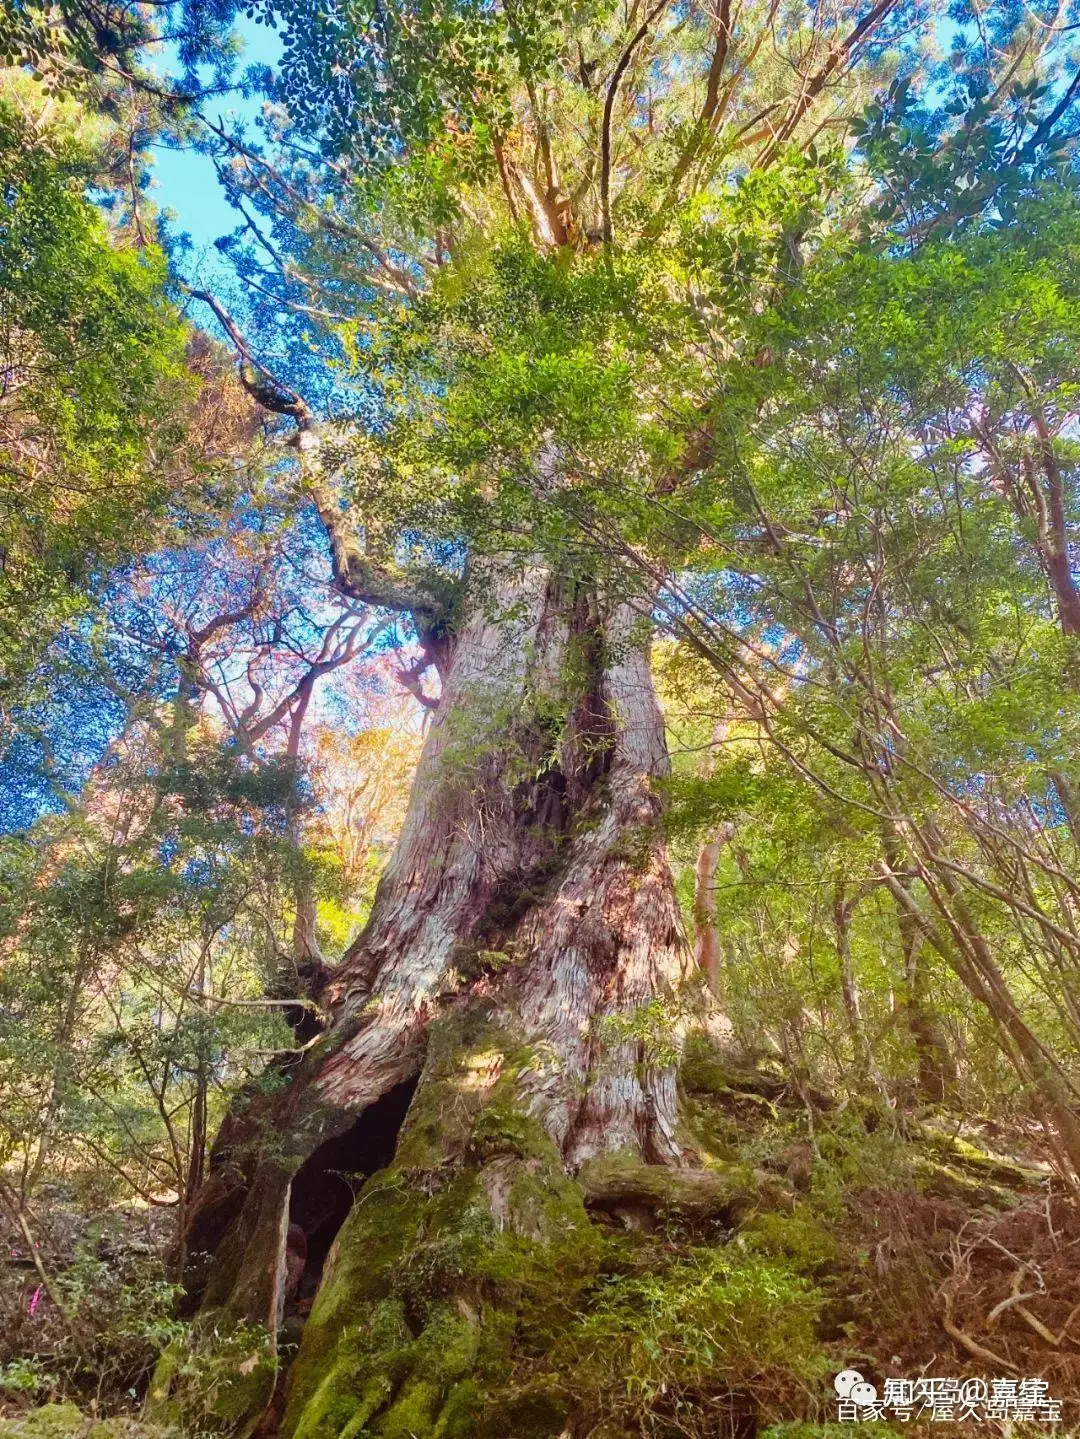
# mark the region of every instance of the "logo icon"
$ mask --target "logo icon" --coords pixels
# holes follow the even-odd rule
[[[834,1380],[834,1389],[839,1400],[862,1407],[873,1405],[877,1400],[877,1391],[874,1385],[867,1382],[859,1371],[851,1369],[838,1373]]]

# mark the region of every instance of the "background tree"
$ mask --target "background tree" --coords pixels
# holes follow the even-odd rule
[[[0,337],[3,391],[0,425],[3,494],[3,582],[0,641],[8,686],[39,654],[27,637],[43,641],[76,611],[102,573],[147,541],[179,478],[185,413],[195,402],[196,389],[185,370],[183,327],[164,299],[165,271],[161,253],[119,246],[83,190],[93,171],[93,121],[73,106],[42,105],[22,77],[7,73],[0,99],[0,159],[7,214],[0,240]]]

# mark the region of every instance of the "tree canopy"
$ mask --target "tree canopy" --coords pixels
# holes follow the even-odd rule
[[[50,121],[34,111],[32,91],[10,81],[0,102],[0,162],[5,211],[0,231],[0,325],[2,329],[4,398],[0,429],[3,482],[3,583],[0,618],[5,677],[19,672],[57,625],[73,613],[98,578],[149,539],[148,524],[165,509],[182,447],[181,414],[193,397],[184,364],[184,328],[164,299],[165,267],[160,251],[118,248],[99,211],[84,191],[94,175],[92,127],[70,113]]]

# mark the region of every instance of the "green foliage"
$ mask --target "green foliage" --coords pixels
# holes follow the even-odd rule
[[[727,476],[709,469],[684,507],[697,517],[681,561],[697,571],[692,627],[719,654],[714,665],[687,651],[666,662],[665,683],[698,705],[709,686],[734,720],[710,767],[683,762],[672,784],[672,836],[688,858],[694,840],[726,824],[734,834],[717,861],[727,1002],[740,1035],[763,1035],[809,1079],[866,1084],[866,1043],[890,1085],[903,1087],[916,1062],[929,1062],[926,996],[940,1043],[966,1046],[974,1104],[1005,1087],[1017,1107],[1038,1083],[1026,1062],[1010,1082],[985,1042],[1003,1016],[973,1006],[985,996],[963,964],[984,935],[1017,1005],[1075,1083],[1075,1033],[1061,1019],[1042,917],[1063,915],[1044,878],[1026,870],[1036,905],[1022,918],[1014,902],[1017,873],[997,846],[1016,844],[1031,815],[1057,867],[1072,873],[1076,843],[1063,811],[1076,750],[1075,656],[1068,584],[1046,584],[1056,553],[1067,550],[1076,512],[1074,445],[1060,422],[1074,405],[1077,308],[1076,196],[1072,185],[1048,178],[1014,199],[1016,224],[941,225],[924,243],[893,251],[871,242],[822,244],[800,279],[763,312],[758,338],[771,359],[751,376],[735,364]],[[895,896],[883,881],[882,863],[908,865],[921,876],[911,891],[921,938],[906,958]],[[726,698],[718,669],[765,697],[763,712]],[[733,624],[749,647],[737,658],[720,630]],[[728,588],[731,565],[754,574],[753,586]],[[687,742],[710,745],[707,727],[688,722]],[[944,934],[962,905],[961,939]],[[899,1012],[912,1021],[906,1034],[889,1019]],[[712,544],[735,527],[746,539]],[[839,934],[836,903],[851,907]],[[862,1015],[841,1017],[856,994]],[[777,542],[761,548],[763,523]]]
[[[720,1398],[733,1391],[764,1389],[774,1392],[780,1375],[784,1384],[822,1379],[827,1363],[817,1349],[815,1326],[823,1298],[805,1278],[783,1263],[729,1249],[693,1250],[665,1271],[642,1277],[613,1276],[598,1292],[588,1313],[556,1344],[553,1359],[571,1370],[570,1386],[591,1410],[610,1413],[641,1427],[641,1432],[662,1432],[660,1414],[701,1424],[705,1396]]]
[[[183,436],[182,419],[195,387],[184,365],[185,331],[165,298],[166,272],[163,256],[154,249],[135,250],[120,245],[84,192],[94,179],[90,149],[71,133],[32,124],[5,93],[0,96],[0,185],[4,215],[0,228],[0,357],[10,379],[0,430],[0,487],[4,515],[0,536],[5,559],[0,597],[0,673],[25,669],[60,622],[77,611],[104,570],[148,543],[153,521],[165,507]]]
[[[238,760],[206,745],[196,781],[190,765],[147,764],[154,746],[138,742],[86,797],[84,811],[42,821],[36,830],[0,844],[8,866],[12,903],[6,926],[8,957],[1,977],[0,1065],[7,1101],[0,1127],[0,1152],[32,1187],[46,1163],[72,1162],[92,1190],[123,1195],[127,1184],[145,1199],[184,1190],[189,1164],[200,1165],[212,1128],[237,1088],[262,1068],[265,1051],[292,1046],[279,1009],[259,1007],[261,998],[278,979],[279,959],[273,933],[284,931],[296,857],[284,833],[280,785],[273,774],[252,776]],[[118,796],[127,807],[121,828],[112,827]]]
[[[44,1362],[36,1357],[27,1357],[23,1356],[4,1363],[0,1368],[0,1390],[8,1396],[34,1394],[54,1390],[58,1384],[58,1377],[47,1369]]]
[[[109,1396],[109,1403],[128,1409],[165,1347],[185,1340],[187,1327],[174,1316],[179,1287],[168,1276],[161,1243],[168,1226],[138,1210],[110,1208],[85,1219],[88,1197],[69,1186],[65,1195],[58,1185],[50,1194],[44,1229],[36,1211],[38,1255],[50,1276],[47,1288],[34,1267],[21,1268],[18,1261],[29,1262],[20,1233],[12,1249],[0,1296],[0,1338],[5,1352],[21,1356],[0,1367],[0,1397],[8,1400],[49,1399],[62,1395],[83,1403],[88,1392]]]
[[[599,649],[603,622],[622,600],[639,618],[628,651],[657,623],[670,636],[661,667],[678,754],[668,830],[714,994],[746,1073],[695,1044],[682,1075],[685,1133],[700,1161],[786,1211],[755,1216],[730,1243],[678,1204],[674,1177],[654,1166],[637,1204],[590,1214],[554,1143],[522,1101],[518,1074],[549,1056],[488,1024],[432,1023],[426,1069],[392,1169],[368,1179],[340,1235],[290,1376],[286,1430],[302,1439],[557,1434],[582,1413],[598,1433],[713,1433],[753,1407],[786,1414],[826,1370],[822,1330],[852,1336],[827,1307],[857,1198],[1001,1199],[1004,1185],[906,1135],[902,1113],[935,1102],[1045,1125],[1056,1164],[1078,1169],[1077,808],[1078,224],[1076,182],[1060,145],[1075,114],[1059,41],[1033,42],[1019,6],[977,20],[985,60],[969,64],[963,7],[954,64],[938,67],[903,32],[904,6],[872,33],[844,32],[845,7],[742,8],[653,7],[644,23],[613,4],[281,2],[286,57],[264,133],[281,169],[244,150],[228,181],[270,224],[249,223],[308,365],[327,359],[334,406],[356,386],[371,409],[318,445],[305,412],[297,488],[357,544],[337,582],[400,580],[423,645],[445,658],[466,615],[488,618],[492,647],[528,675],[523,689],[473,680],[456,717],[436,720],[444,772],[430,803],[484,793],[496,755],[506,796],[555,774],[576,705],[610,777],[589,789],[596,811],[647,769],[604,683],[627,654]],[[257,1009],[300,888],[344,893],[332,856],[298,839],[296,772],[196,736],[181,693],[169,745],[148,744],[95,815],[74,814],[5,846],[4,1078],[14,1094],[0,1136],[25,1192],[54,1155],[83,1164],[89,1147],[122,1184],[185,1197],[215,1119],[284,1032]],[[86,160],[3,111],[0,178],[12,217],[0,223],[0,316],[13,370],[27,375],[0,458],[31,481],[2,538],[11,603],[0,607],[0,663],[11,650],[17,608],[46,636],[149,525],[168,495],[167,449],[183,375],[159,257],[118,245],[86,200]],[[176,1341],[160,1367],[224,1428],[264,1401],[275,1376],[265,1336],[205,1319],[193,1358]],[[583,629],[548,675],[484,581],[492,557],[546,571]],[[459,935],[451,987],[507,994],[525,967],[501,931],[552,888],[554,861],[487,908],[496,950]],[[602,1089],[606,1054],[633,1046],[641,1064],[675,1065],[689,1001],[656,995],[593,1028],[590,1071]],[[604,854],[637,875],[660,851],[653,823],[625,823]],[[560,835],[559,865],[601,826],[586,802]],[[241,275],[266,277],[264,261],[233,241]],[[644,1168],[637,1156],[605,1156],[608,1173]],[[70,1279],[76,1311],[91,1289],[77,1264]],[[862,65],[878,93],[863,118]],[[190,681],[193,624],[178,642]]]

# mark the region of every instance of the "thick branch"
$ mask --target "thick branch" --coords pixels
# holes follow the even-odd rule
[[[187,287],[188,295],[209,307],[232,342],[241,361],[240,378],[245,389],[262,407],[272,412],[287,415],[296,421],[299,431],[314,430],[315,422],[311,409],[299,394],[281,383],[255,355],[245,337],[227,310],[213,294],[204,290]]]
[[[256,356],[240,328],[220,301],[210,292],[188,287],[188,294],[210,308],[234,345],[240,362],[240,379],[246,390],[264,409],[293,418],[297,427],[293,443],[301,455],[304,483],[329,540],[335,584],[348,596],[371,606],[409,613],[430,629],[435,611],[432,601],[412,588],[407,577],[388,565],[376,563],[365,555],[352,518],[342,509],[316,461],[322,443],[318,423],[309,405],[298,393],[278,380]]]
[[[703,141],[711,129],[719,104],[721,79],[730,49],[731,31],[731,0],[721,0],[717,22],[716,41],[707,78],[705,99],[701,113],[688,141],[676,164],[671,181],[672,189],[677,188],[699,151]]]

